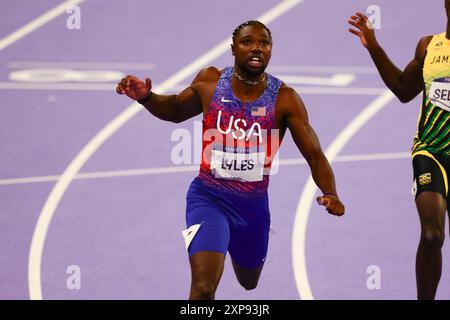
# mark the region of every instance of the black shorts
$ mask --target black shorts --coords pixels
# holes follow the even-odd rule
[[[449,178],[448,174],[450,171],[450,158],[445,157],[437,154],[422,150],[413,154],[413,168],[414,172],[412,192],[415,200],[419,194],[426,191],[439,192],[449,204],[449,197],[448,186]]]

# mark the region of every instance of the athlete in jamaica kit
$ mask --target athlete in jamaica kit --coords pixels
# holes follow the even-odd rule
[[[321,149],[317,136],[309,123],[305,107],[296,92],[265,71],[271,56],[272,42],[270,30],[259,21],[247,21],[236,28],[233,34],[232,53],[235,57],[234,66],[219,70],[212,66],[200,71],[190,86],[177,95],[160,95],[151,92],[151,82],[149,78],[144,82],[132,76],[127,76],[118,84],[116,91],[140,102],[147,110],[160,119],[175,122],[180,122],[203,113],[203,149],[199,174],[192,182],[187,193],[186,223],[187,229],[183,231],[189,256],[192,278],[189,299],[213,299],[224,268],[225,254],[229,252],[238,281],[247,290],[254,289],[258,282],[266,257],[269,237],[270,217],[267,191],[272,160],[287,129],[291,132],[294,141],[310,166],[313,178],[323,194],[317,200],[331,214],[339,216],[344,214],[344,207],[337,195],[333,172]]]
[[[390,60],[377,41],[373,29],[369,27],[367,17],[361,13],[352,16],[349,23],[357,28],[349,30],[360,38],[361,42],[368,50],[384,82],[399,99],[405,103],[410,101],[423,91],[421,111],[418,122],[418,128],[412,149],[412,158],[414,175],[413,180],[413,191],[421,225],[421,232],[416,259],[416,269],[417,295],[418,299],[434,299],[440,278],[442,267],[442,257],[441,250],[444,240],[445,215],[449,202],[448,184],[450,169],[450,22],[450,0],[445,0],[445,7],[448,19],[446,32],[436,35],[422,37],[417,46],[414,59],[408,64],[402,73]]]

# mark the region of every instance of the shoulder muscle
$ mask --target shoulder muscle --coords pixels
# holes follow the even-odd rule
[[[428,46],[431,41],[433,37],[432,35],[428,35],[426,36],[425,36],[420,39],[416,48],[415,54],[415,58],[419,61],[421,62],[425,58],[425,54],[427,50]]]

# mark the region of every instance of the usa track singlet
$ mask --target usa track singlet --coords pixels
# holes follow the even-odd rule
[[[450,40],[446,39],[445,33],[433,36],[428,46],[423,68],[424,90],[423,100],[420,115],[418,121],[418,130],[414,140],[414,144],[412,150],[413,154],[420,152],[429,152],[435,154],[439,154],[446,157],[450,157]]]
[[[203,133],[202,158],[198,179],[206,185],[232,192],[248,195],[262,195],[267,193],[270,170],[273,158],[278,150],[280,141],[275,122],[275,105],[279,89],[283,81],[267,74],[267,85],[265,90],[257,100],[249,103],[241,102],[234,94],[231,87],[231,78],[233,74],[233,67],[228,67],[223,70],[206,115],[203,121]]]
[[[189,256],[203,252],[217,252],[225,254],[229,252],[233,262],[244,268],[257,268],[265,262],[268,248],[270,224],[270,214],[267,191],[272,161],[279,147],[278,130],[275,129],[275,105],[279,89],[283,82],[268,74],[266,89],[256,101],[245,104],[235,97],[231,87],[232,67],[227,67],[222,72],[206,115],[203,121],[203,138],[202,159],[199,175],[191,182],[186,198],[186,230],[182,231]]]

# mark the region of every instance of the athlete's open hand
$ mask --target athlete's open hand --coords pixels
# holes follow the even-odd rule
[[[344,215],[345,211],[345,207],[344,206],[337,196],[331,195],[325,195],[317,197],[317,201],[320,205],[325,206],[327,211],[331,214],[333,215],[340,216]]]
[[[151,80],[148,78],[145,79],[145,82],[141,80],[134,76],[128,75],[119,82],[116,88],[116,92],[119,94],[126,94],[130,99],[137,100],[142,99],[148,95],[152,87]]]
[[[356,28],[356,30],[352,28],[347,29],[352,33],[359,37],[362,44],[365,48],[370,49],[374,48],[379,45],[376,39],[374,30],[367,16],[359,12],[349,18],[348,23]]]

